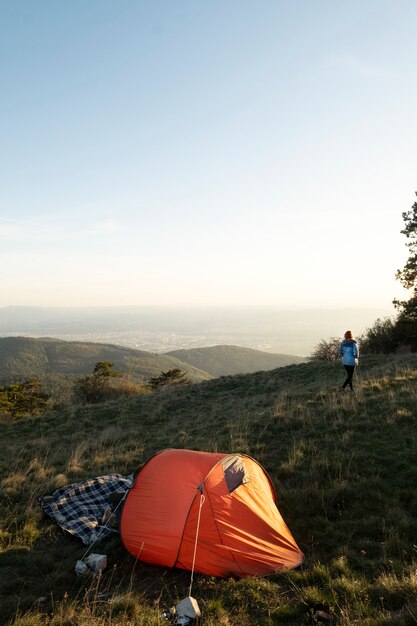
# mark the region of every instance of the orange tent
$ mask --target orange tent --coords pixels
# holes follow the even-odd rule
[[[153,456],[139,471],[124,504],[121,520],[121,536],[126,549],[140,560],[164,566],[177,567],[217,576],[262,576],[299,565],[304,558],[276,506],[276,495],[270,479],[264,469],[248,455],[212,453],[188,450],[167,449]]]

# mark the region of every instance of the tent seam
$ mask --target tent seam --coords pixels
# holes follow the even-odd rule
[[[213,517],[214,522],[221,544],[225,547],[240,571],[244,574],[244,570],[236,559],[234,553],[226,546],[224,542],[221,534],[218,527],[216,518],[214,514],[213,513],[213,509],[211,504],[210,497],[209,493],[207,491],[207,498],[210,504],[210,506]],[[217,464],[220,464],[220,460],[219,463]]]
[[[237,566],[240,571],[244,574],[244,571],[242,567],[236,559],[234,553],[228,547],[224,542],[217,523],[216,517],[214,513],[210,498],[210,494],[205,488],[205,483],[208,478],[218,465],[220,465],[225,458],[233,456],[239,456],[248,457],[248,455],[234,454],[227,454],[213,466],[202,481],[203,491],[200,492],[199,488],[197,488],[197,492],[203,493],[204,489],[205,491],[205,496],[209,503],[214,523],[218,536],[219,540],[221,544],[228,552]],[[185,530],[192,507],[197,496],[196,494],[193,499],[186,517],[176,559],[173,566],[174,567],[177,565]],[[257,463],[255,460],[250,457],[252,461],[253,460]]]

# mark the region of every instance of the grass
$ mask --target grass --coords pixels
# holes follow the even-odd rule
[[[343,626],[407,626],[417,623],[417,413],[417,355],[401,355],[393,357],[363,357],[354,394],[337,392],[344,373],[339,365],[308,363],[255,374],[221,378],[177,390],[89,407],[72,407],[62,412],[0,424],[0,474],[1,498],[0,547],[0,622],[14,626],[140,624],[164,624],[161,613],[187,594],[190,578],[189,572],[160,568],[135,561],[123,548],[118,538],[103,542],[98,550],[107,554],[109,564],[103,575],[92,580],[76,577],[73,566],[86,550],[81,543],[65,534],[43,517],[36,501],[39,496],[71,482],[113,471],[128,474],[159,449],[174,447],[250,454],[266,468],[277,489],[280,511],[306,557],[302,568],[262,579],[232,580],[195,575],[193,590],[202,610],[201,625],[212,626],[335,624]]]

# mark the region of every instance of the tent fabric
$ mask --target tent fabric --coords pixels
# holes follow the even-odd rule
[[[121,538],[127,550],[140,560],[164,566],[193,569],[194,548],[196,547],[194,571],[217,576],[260,576],[272,574],[283,569],[296,567],[303,561],[303,555],[276,507],[276,494],[270,478],[258,462],[246,455],[199,452],[200,451],[167,449],[152,457],[138,473],[124,503],[121,521]]]
[[[131,487],[133,476],[124,476],[114,473],[90,479],[58,489],[50,495],[46,495],[40,498],[40,504],[44,512],[54,520],[61,528],[82,540],[84,544],[89,545],[99,539],[103,539],[116,531],[101,524],[104,513],[109,505],[109,497],[114,493],[124,493]]]

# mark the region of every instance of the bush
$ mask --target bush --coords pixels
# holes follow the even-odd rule
[[[395,353],[399,345],[399,338],[396,320],[390,317],[382,318],[378,318],[370,328],[367,328],[360,340],[361,348],[363,352],[377,354],[385,353],[383,354]]]
[[[92,375],[85,376],[77,380],[74,386],[74,392],[76,399],[82,403],[90,404],[94,404],[111,400],[126,396],[135,395],[146,392],[146,388],[131,381],[125,376],[113,369],[114,365],[108,361],[101,361],[96,364]]]
[[[321,340],[308,358],[309,361],[319,361],[334,362],[338,361],[340,357],[339,353],[340,343],[341,343],[340,339],[334,337],[327,340]]]
[[[366,330],[360,341],[362,351],[371,354],[388,354],[397,352],[399,350],[409,349],[413,352],[417,351],[417,319],[403,312],[396,318],[387,317],[382,319],[377,319],[373,325]]]

